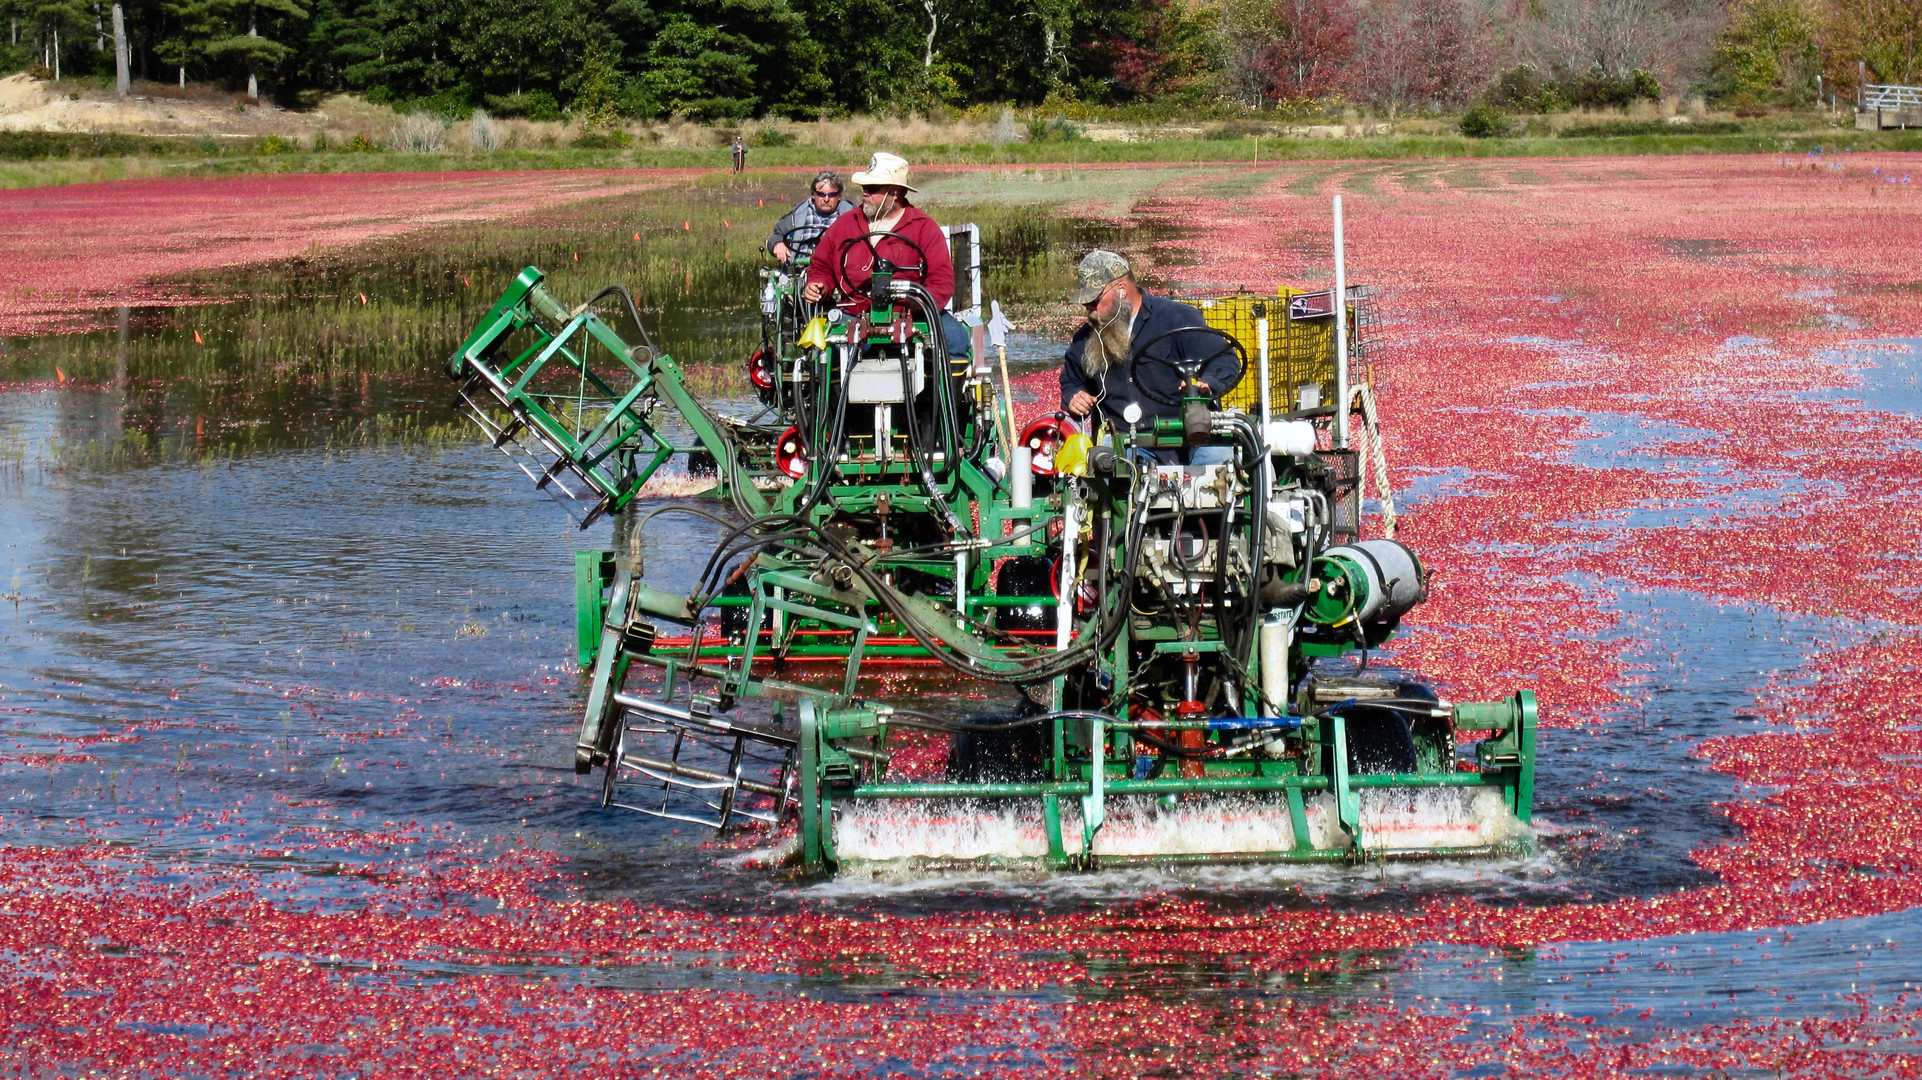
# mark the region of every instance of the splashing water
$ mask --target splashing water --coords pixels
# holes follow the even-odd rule
[[[1040,860],[1047,855],[1046,831],[1038,804],[984,800],[950,800],[928,803],[877,801],[844,804],[835,821],[834,844],[843,861],[929,861]],[[1147,796],[1110,798],[1105,823],[1095,837],[1096,856],[1123,857],[1257,854],[1292,850],[1296,840],[1285,803],[1239,796],[1181,800],[1170,808]],[[1361,791],[1362,846],[1374,850],[1434,850],[1520,843],[1533,835],[1492,789],[1445,788]],[[1324,793],[1306,800],[1309,842],[1322,849],[1345,847],[1331,797]],[[1062,832],[1066,853],[1079,853],[1082,844],[1078,801],[1063,799]]]

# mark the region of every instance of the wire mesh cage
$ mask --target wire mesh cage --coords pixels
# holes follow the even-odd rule
[[[1262,341],[1262,320],[1267,320],[1269,410],[1278,417],[1332,413],[1337,392],[1336,382],[1332,290],[1313,292],[1281,287],[1274,296],[1244,292],[1193,293],[1180,298],[1200,309],[1208,325],[1231,335],[1246,349],[1249,369],[1235,388],[1222,399],[1225,405],[1253,412],[1261,406],[1261,384],[1258,367]],[[1352,387],[1367,377],[1367,330],[1377,322],[1371,287],[1353,285],[1347,289],[1349,382]]]
[[[659,705],[616,698],[624,704],[612,755],[603,779],[602,804],[635,811],[656,817],[711,827],[723,832],[735,821],[777,825],[794,794],[796,738],[781,732],[749,727],[706,716],[697,711],[676,715]]]
[[[1333,480],[1331,539],[1336,543],[1352,543],[1361,540],[1362,489],[1363,479],[1361,456],[1357,451],[1347,450],[1321,449],[1316,453]]]

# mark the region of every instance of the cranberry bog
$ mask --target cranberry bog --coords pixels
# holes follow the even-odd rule
[[[1468,700],[1520,685],[1541,695],[1540,856],[1508,864],[808,881],[768,860],[776,835],[727,842],[606,811],[566,764],[583,683],[572,665],[572,553],[610,540],[563,532],[565,519],[453,423],[439,363],[515,268],[540,264],[563,294],[628,280],[670,350],[696,357],[716,394],[738,393],[753,325],[754,250],[794,185],[772,180],[613,196],[489,223],[336,225],[208,258],[217,241],[298,217],[300,198],[209,228],[203,211],[127,183],[94,192],[139,211],[124,259],[108,236],[63,247],[26,216],[8,239],[21,281],[64,282],[57,304],[15,295],[0,370],[0,806],[0,1062],[22,1076],[1908,1076],[1922,1072],[1918,757],[1922,314],[1922,157],[1849,155],[1314,164],[1169,173],[1120,220],[1093,218],[1092,195],[989,169],[937,175],[929,190],[1020,193],[954,209],[983,220],[1001,294],[1037,313],[1080,247],[1110,243],[1149,260],[1161,284],[1268,289],[1329,279],[1328,197],[1347,200],[1349,279],[1378,290],[1373,359],[1406,539],[1437,576],[1385,660]],[[871,693],[967,701],[978,687],[912,668],[875,673]],[[714,535],[699,522],[644,552],[652,575],[695,574]],[[1046,334],[1020,339],[1026,409],[1054,405]],[[340,178],[383,206],[436,183],[405,175]],[[446,181],[448,206],[485,204],[492,177]],[[88,187],[60,193],[84,217]]]

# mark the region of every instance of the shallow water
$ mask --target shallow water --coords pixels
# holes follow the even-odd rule
[[[15,431],[30,461],[0,479],[0,580],[15,579],[21,600],[0,609],[0,682],[8,707],[30,709],[34,730],[75,736],[149,725],[140,742],[89,747],[93,761],[55,769],[47,785],[24,784],[12,812],[52,822],[71,798],[114,810],[106,835],[149,843],[142,818],[247,808],[222,843],[239,854],[313,818],[323,803],[347,830],[356,820],[399,821],[491,843],[530,841],[566,855],[592,894],[673,903],[769,886],[844,903],[864,898],[857,886],[790,883],[782,873],[739,868],[695,829],[597,807],[597,781],[572,776],[569,755],[583,684],[572,664],[572,551],[610,546],[617,524],[574,533],[563,514],[486,448],[471,444],[271,448],[208,462],[121,468],[48,464],[51,444],[107,441],[129,410],[121,389],[54,388],[0,395],[0,430]],[[1528,902],[1647,895],[1705,881],[1687,852],[1736,832],[1710,805],[1733,795],[1733,785],[1689,756],[1701,738],[1748,726],[1754,685],[1801,660],[1801,642],[1834,639],[1835,630],[1738,608],[1695,610],[1686,595],[1625,595],[1623,634],[1646,643],[1638,660],[1659,660],[1636,710],[1605,725],[1544,735],[1537,805],[1544,855],[1523,863],[1394,871],[1147,871],[1089,881],[1007,878],[1009,894],[1071,908],[1088,898],[1235,892],[1242,903],[1293,902],[1308,894],[1365,907],[1393,907],[1435,892]],[[651,522],[641,542],[651,582],[670,590],[691,587],[718,530],[703,520],[669,514]],[[948,672],[903,668],[874,678],[869,693],[942,697],[955,713],[998,704]],[[422,398],[432,385],[421,379],[417,393],[371,393],[362,399],[376,416]],[[864,901],[885,906],[904,891],[882,881]],[[910,889],[909,907],[942,906],[928,890]]]
[[[802,880],[713,846],[699,830],[598,807],[598,778],[575,778],[569,762],[585,682],[573,666],[572,552],[609,547],[621,522],[581,532],[494,453],[445,425],[447,385],[434,366],[453,341],[424,336],[384,370],[278,381],[233,360],[205,379],[168,369],[185,327],[180,311],[148,311],[81,342],[10,343],[18,382],[0,392],[0,712],[6,824],[18,842],[59,844],[99,839],[300,878],[296,894],[315,901],[354,896],[343,867],[371,856],[340,837],[400,834],[408,850],[496,851],[525,843],[558,853],[585,896],[724,910],[795,904],[866,914],[1086,911],[1117,900],[1173,896],[1233,907],[1395,910],[1449,895],[1514,905],[1645,896],[1709,882],[1688,852],[1739,835],[1716,806],[1739,790],[1691,754],[1703,738],[1755,729],[1755,688],[1823,646],[1871,631],[1595,581],[1593,595],[1611,591],[1643,672],[1631,706],[1600,725],[1544,732],[1536,792],[1542,854],[1506,863],[1122,870],[1093,876],[1020,873]],[[1804,1015],[1833,1007],[1843,983],[1893,991],[1921,981],[1922,922],[1910,913],[1798,931],[1773,951],[1781,993],[1759,994],[1732,971],[1767,935],[1699,935],[1615,945],[1574,944],[1520,957],[1444,946],[1356,958],[1346,975],[1287,992],[1338,1001],[1363,996],[1600,1016],[1628,1012],[1651,1024],[1746,1016]],[[641,552],[657,587],[686,588],[713,546],[714,525],[665,515],[644,533]],[[929,699],[955,713],[996,707],[995,696],[944,672],[909,669],[875,675],[871,694]],[[1597,467],[1647,459],[1657,442],[1686,432],[1631,430],[1591,417],[1597,435],[1575,451]],[[700,980],[856,996],[891,984],[708,973]],[[139,377],[47,380],[54,356],[110,357],[119,350]],[[554,969],[545,973],[611,985],[675,986],[687,973]],[[1019,336],[1010,359],[1032,371],[1051,363],[1057,341]],[[663,331],[690,341],[749,320],[739,312]],[[1196,993],[1249,994],[1218,973],[1194,972]],[[1430,477],[1416,492],[1429,498],[1486,478]],[[113,454],[134,431],[174,452]],[[204,326],[243,319],[238,309],[196,310]],[[1908,405],[1900,387],[1871,383],[1889,407]],[[1841,947],[1882,940],[1858,957]]]

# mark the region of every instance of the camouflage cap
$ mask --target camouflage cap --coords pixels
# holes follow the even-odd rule
[[[1095,301],[1105,286],[1130,274],[1132,269],[1128,260],[1114,252],[1097,249],[1085,256],[1078,266],[1076,287],[1070,297],[1071,303],[1086,304]]]

